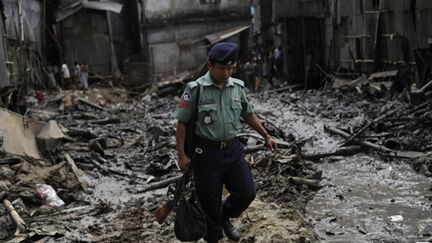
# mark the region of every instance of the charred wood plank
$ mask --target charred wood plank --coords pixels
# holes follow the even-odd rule
[[[97,109],[102,111],[106,111],[106,109],[100,106],[99,105],[87,100],[82,98],[78,98],[78,102],[79,101],[85,104]]]
[[[320,180],[310,179],[308,179],[300,177],[289,177],[290,182],[291,182],[296,185],[306,185],[306,186],[311,188],[318,189],[322,187],[320,184]]]
[[[386,121],[394,123],[398,122],[402,123],[407,122],[416,122],[424,120],[426,118],[418,117],[403,117],[399,118],[387,118],[383,120]]]
[[[98,169],[103,173],[101,174],[108,175],[109,173],[109,171],[96,161],[94,160],[90,160],[91,163]]]
[[[352,146],[348,147],[342,148],[336,151],[328,153],[312,154],[304,154],[303,157],[304,159],[311,160],[318,160],[322,158],[334,156],[347,156],[351,155],[356,154],[362,151],[362,148],[359,146]]]
[[[292,85],[280,88],[274,89],[269,90],[261,92],[262,93],[255,93],[258,94],[270,94],[276,92],[280,92],[282,91],[295,89],[300,88],[304,85],[302,84],[295,84],[293,85]]]
[[[70,136],[73,137],[83,137],[89,139],[93,139],[98,137],[99,136],[91,132],[86,130],[74,129],[68,129],[70,130],[66,133]]]
[[[177,182],[182,179],[183,174],[177,176],[175,176],[161,181],[152,183],[141,189],[134,190],[133,193],[141,193],[157,189],[163,188],[173,183]]]
[[[3,164],[11,164],[9,165],[17,164],[22,162],[22,159],[15,157],[7,157],[3,158],[0,158],[0,165]]]
[[[432,80],[430,80],[430,81],[423,86],[422,86],[420,90],[423,92],[425,92],[432,88]]]
[[[91,140],[90,140],[88,145],[89,149],[90,149],[98,153],[102,156],[105,156],[105,151],[103,147],[99,141],[102,139],[93,139]]]
[[[346,142],[345,142],[339,147],[342,147],[352,142],[352,140],[356,138],[361,134],[368,128],[372,125],[378,122],[391,115],[395,114],[398,110],[399,109],[394,109],[376,118],[372,121],[370,122],[365,126],[360,129],[353,135],[348,138]]]
[[[121,122],[119,118],[107,118],[103,119],[91,121],[88,123],[100,125],[113,124],[117,124]]]
[[[40,215],[32,217],[29,220],[30,223],[43,221],[47,221],[47,218],[53,219],[55,216],[60,216],[64,217],[64,216],[72,213],[80,215],[83,215],[91,213],[91,212],[95,209],[89,206],[79,206],[77,207],[65,209],[55,212],[48,214]],[[64,220],[64,218],[60,219],[63,220]]]
[[[390,149],[384,146],[377,145],[373,143],[357,139],[353,139],[353,142],[362,146],[363,146],[374,149],[375,150],[383,152],[389,156],[393,157],[404,158],[415,159],[413,158],[425,157],[427,154],[421,152],[413,151],[399,151]],[[349,138],[350,134],[336,128],[332,128],[327,126],[324,126],[324,130],[341,136],[345,138]]]
[[[409,116],[408,117],[413,114],[420,110],[424,109],[428,107],[428,105],[432,103],[432,100],[429,100],[422,103],[423,104],[418,105],[411,109],[409,113],[405,116]]]
[[[103,173],[111,173],[115,175],[120,176],[124,178],[131,178],[131,174],[130,174],[123,172],[110,168],[106,168],[101,165],[101,164],[108,164],[107,163],[108,161],[100,156],[99,154],[96,158],[97,161],[91,160],[90,161],[99,169],[103,171]]]
[[[65,159],[66,157],[67,162],[71,168],[80,186],[86,193],[90,192],[88,185],[88,184],[84,179],[83,181],[84,172],[77,167],[74,161],[69,154],[65,154]]]

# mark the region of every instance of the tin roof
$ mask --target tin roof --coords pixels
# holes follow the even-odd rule
[[[75,1],[70,1],[66,3],[64,1],[60,8],[56,12],[56,21],[61,21],[66,18],[74,14],[83,8],[90,9],[98,10],[116,12],[114,13],[118,13],[122,12],[123,4],[118,3],[110,1],[105,1],[101,2],[84,0],[77,0]]]
[[[229,38],[251,27],[249,26],[251,25],[244,25],[246,26],[241,26],[214,33],[203,36],[212,44],[216,43]]]

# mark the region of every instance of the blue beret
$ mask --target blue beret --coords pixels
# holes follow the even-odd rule
[[[208,57],[210,62],[217,62],[224,65],[231,65],[237,62],[239,46],[237,44],[228,42],[220,42],[213,46],[210,51]]]

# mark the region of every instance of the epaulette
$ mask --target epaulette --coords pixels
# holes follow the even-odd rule
[[[239,79],[234,78],[232,79],[233,83],[234,83],[241,86],[243,89],[244,87],[244,81],[243,81]]]
[[[187,87],[192,90],[194,88],[198,86],[198,80],[194,81],[192,81],[188,83],[187,82]]]

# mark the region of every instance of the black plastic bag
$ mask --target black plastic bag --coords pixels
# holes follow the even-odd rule
[[[196,241],[204,237],[206,233],[207,229],[206,217],[201,207],[197,197],[194,191],[193,191],[188,201],[183,194],[182,194],[177,207],[176,212],[174,229],[176,238],[182,242],[187,241]]]

